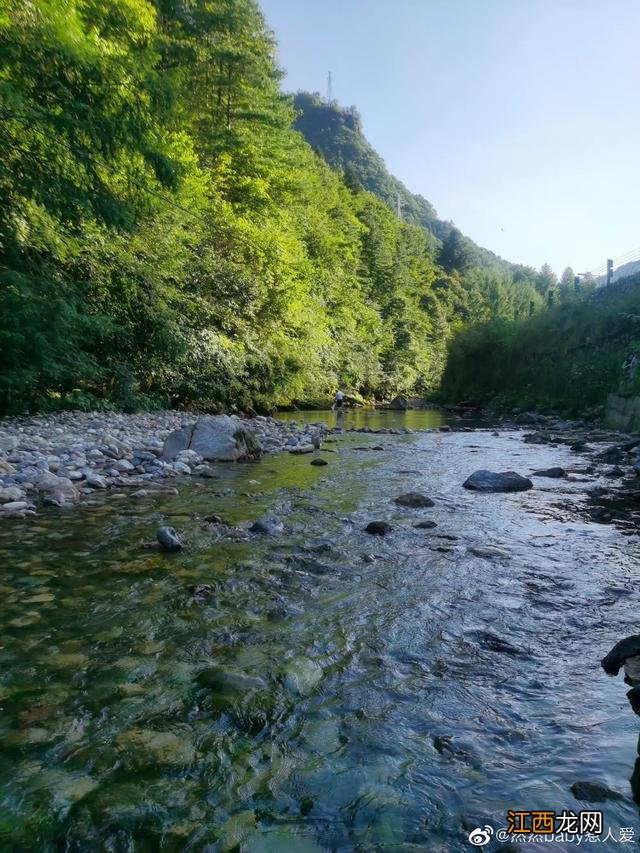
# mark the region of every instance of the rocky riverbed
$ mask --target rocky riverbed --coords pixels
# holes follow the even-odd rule
[[[0,526],[0,563],[3,567],[0,603],[0,805],[0,850],[102,849],[287,851],[390,850],[464,853],[476,827],[504,827],[507,809],[602,809],[614,843],[638,823],[637,719],[629,708],[622,679],[607,675],[599,663],[637,622],[639,541],[628,517],[592,518],[596,491],[617,494],[635,479],[633,438],[559,421],[484,426],[425,412],[344,416],[316,413],[278,432],[278,445],[304,453],[268,452],[252,464],[207,461],[216,477],[175,474],[137,501],[117,483],[79,498],[71,511],[39,503],[36,517],[6,518]],[[209,428],[195,429],[195,418],[172,414],[153,456],[191,454]],[[519,491],[483,491],[462,486],[478,471],[488,471],[481,485],[512,487],[511,470],[532,483]],[[148,547],[160,527],[174,527],[183,548]],[[234,421],[232,437],[245,424]]]
[[[291,419],[286,421],[269,417],[205,416],[169,411],[135,414],[109,413],[60,413],[53,415],[0,421],[0,519],[36,515],[40,506],[70,507],[103,491],[121,498],[143,499],[152,493],[176,494],[175,478],[191,476],[215,480],[219,475],[219,464],[235,461],[247,461],[278,452],[301,454],[317,452],[328,436],[348,432],[387,435],[411,434],[415,430],[396,426],[346,426],[340,417],[332,416],[333,424]],[[636,529],[640,520],[640,437],[604,430],[595,425],[525,412],[501,420],[500,428],[523,432],[526,444],[567,445],[575,455],[575,464],[569,473],[558,465],[538,475],[558,479],[583,477],[586,484],[598,473],[605,479],[592,488],[585,486],[589,499],[585,512],[595,521]],[[462,420],[458,424],[433,427],[441,432],[474,430]],[[377,446],[368,444],[361,449],[375,450]]]

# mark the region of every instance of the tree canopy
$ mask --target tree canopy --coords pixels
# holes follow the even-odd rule
[[[59,407],[158,406],[268,409],[279,404],[322,399],[338,384],[369,397],[425,392],[439,385],[450,337],[462,324],[495,316],[517,318],[542,309],[546,301],[534,271],[504,264],[437,219],[432,206],[390,177],[363,138],[358,113],[307,97],[316,134],[326,139],[323,146],[301,135],[300,101],[282,93],[274,40],[254,0],[6,0],[0,12],[0,413]],[[396,195],[402,189],[403,218],[395,215]]]

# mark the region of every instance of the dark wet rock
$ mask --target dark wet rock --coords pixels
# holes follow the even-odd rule
[[[362,557],[362,561],[368,564],[375,562],[375,555],[371,554],[363,554]]]
[[[300,812],[301,816],[305,817],[310,814],[314,807],[314,801],[310,796],[306,796],[301,799],[300,804]]]
[[[310,464],[314,466],[325,466],[329,464],[328,461],[322,458],[318,457],[313,459]]]
[[[403,411],[409,409],[409,402],[407,398],[401,395],[398,395],[392,399],[388,406],[389,409]]]
[[[437,525],[436,522],[431,520],[425,520],[418,523],[414,524],[414,528],[421,529],[432,529],[438,526]]]
[[[612,675],[617,675],[620,669],[628,658],[635,657],[640,655],[640,634],[629,636],[618,642],[602,660],[601,665],[607,674]]]
[[[519,425],[534,425],[545,419],[540,416],[530,412],[522,412],[515,417],[514,422]]]
[[[221,525],[225,523],[219,515],[215,514],[210,514],[212,515],[205,516],[205,521],[209,523]]]
[[[442,735],[438,735],[433,738],[433,743],[434,747],[438,753],[442,754],[449,749],[450,744],[452,739],[451,736]]]
[[[498,653],[505,654],[516,657],[528,657],[528,654],[513,645],[506,640],[488,631],[474,631],[469,635],[485,648]]]
[[[597,455],[596,459],[601,462],[612,464],[617,464],[626,461],[626,453],[619,447],[615,446],[611,446],[601,453]]]
[[[561,467],[552,467],[550,468],[537,470],[533,472],[533,476],[558,479],[567,477],[567,472]]]
[[[366,532],[372,535],[378,535],[383,536],[391,532],[393,528],[388,522],[384,521],[371,521],[365,528],[365,532]]]
[[[623,477],[625,472],[619,466],[615,466],[604,473],[604,476],[608,478],[615,479]]]
[[[525,443],[532,444],[546,444],[551,443],[552,439],[551,434],[547,432],[537,431],[537,432],[526,434],[523,439]]]
[[[317,538],[308,541],[302,549],[304,552],[318,554],[329,553],[333,551],[333,543],[331,540],[323,538]]]
[[[618,792],[612,790],[598,783],[589,781],[579,781],[571,784],[571,791],[576,799],[589,802],[603,802],[609,800],[623,800],[624,796]]]
[[[517,492],[527,490],[532,488],[533,484],[531,480],[512,471],[502,472],[498,473],[485,470],[480,470],[475,472],[463,483],[463,487],[469,490],[484,492]]]
[[[493,546],[475,546],[468,549],[474,555],[483,558],[490,558],[499,557],[504,558],[509,557],[509,553],[503,549]]]
[[[193,600],[197,603],[205,603],[215,594],[215,586],[210,584],[199,584],[194,586],[192,590]]]
[[[268,515],[255,521],[249,528],[250,532],[262,534],[273,535],[284,532],[284,525],[276,516]]]
[[[612,516],[610,512],[603,507],[595,507],[588,512],[592,520],[598,523],[606,524],[612,522]]]
[[[173,527],[163,526],[158,529],[156,533],[157,540],[163,549],[169,551],[179,551],[183,546],[181,541]]]
[[[441,432],[451,432],[451,426],[449,425],[442,425],[438,427],[438,431]]]
[[[580,452],[584,450],[587,446],[586,440],[579,439],[570,444],[570,449],[574,452]]]
[[[394,498],[394,502],[400,506],[414,508],[419,508],[434,507],[434,502],[430,498],[423,494],[418,492],[409,492]]]

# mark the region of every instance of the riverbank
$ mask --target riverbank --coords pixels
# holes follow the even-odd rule
[[[173,411],[134,414],[114,413],[64,413],[0,421],[0,518],[34,516],[41,505],[70,506],[89,497],[96,491],[126,489],[131,497],[145,497],[149,490],[172,490],[168,482],[179,476],[217,477],[211,462],[216,460],[250,458],[282,451],[309,452],[319,445],[326,430],[324,426],[281,421],[263,416],[252,418],[199,416]],[[201,425],[200,445],[194,450],[190,446],[196,422]],[[181,435],[188,439],[180,444]]]

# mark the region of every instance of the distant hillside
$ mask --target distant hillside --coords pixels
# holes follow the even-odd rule
[[[293,97],[297,115],[294,126],[331,167],[344,173],[346,183],[352,186],[359,185],[373,193],[395,210],[399,199],[403,219],[426,229],[443,243],[456,229],[453,223],[439,219],[433,206],[423,196],[411,193],[403,183],[389,172],[383,160],[364,136],[361,117],[354,106],[343,108],[335,101],[329,102],[318,95],[300,91]],[[468,238],[464,238],[474,254],[474,261],[478,266],[512,268],[509,264],[490,251],[478,246]]]

